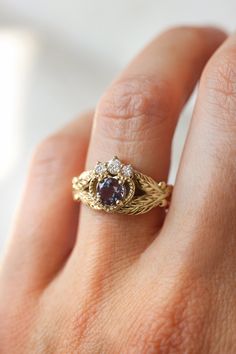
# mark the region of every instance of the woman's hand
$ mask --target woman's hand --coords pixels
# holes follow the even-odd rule
[[[171,29],[153,41],[123,72],[102,97],[95,112],[92,132],[92,114],[81,118],[47,139],[38,147],[33,160],[24,196],[0,273],[0,354],[28,353],[79,354],[97,353],[101,354],[200,353],[236,353],[236,143],[236,35],[232,36],[213,54],[226,37],[221,31],[209,28],[182,28]],[[169,212],[165,220],[163,210],[156,208],[147,214],[139,216],[114,215],[94,211],[81,205],[80,210],[71,197],[71,178],[86,168],[92,168],[97,160],[105,161],[116,155],[139,170],[157,180],[166,180],[168,174],[173,133],[180,113],[207,63],[201,78],[198,98],[180,167]]]

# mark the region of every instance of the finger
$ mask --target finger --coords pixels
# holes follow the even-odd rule
[[[48,281],[60,268],[65,261],[74,245],[78,220],[78,208],[74,205],[71,195],[71,179],[74,174],[84,169],[92,119],[92,113],[88,113],[69,124],[65,128],[43,141],[37,149],[32,162],[26,187],[15,224],[10,244],[7,249],[3,270],[1,274],[15,286],[36,287]]]
[[[202,76],[198,98],[178,177],[169,217],[170,227],[174,227],[178,235],[176,242],[181,246],[194,242],[196,253],[200,263],[202,258],[210,260],[211,256],[220,258],[224,254],[225,259],[231,259],[227,255],[234,254],[233,260],[235,265],[235,246],[236,224],[235,216],[236,210],[235,198],[236,184],[236,165],[235,161],[236,151],[236,99],[236,36],[235,34],[222,45],[209,62]],[[188,238],[182,237],[181,227],[192,236]],[[180,220],[185,220],[184,225],[180,226]]]
[[[95,114],[95,122],[89,149],[87,168],[93,168],[97,160],[106,161],[116,154],[124,162],[133,164],[134,168],[158,180],[167,179],[169,165],[172,135],[181,109],[188,98],[208,58],[222,41],[225,36],[221,31],[210,28],[178,28],[166,32],[154,41],[137,57],[111,86],[100,101]],[[99,248],[99,254],[105,255],[101,248],[110,253],[115,249],[115,257],[126,257],[128,253],[134,255],[139,253],[153,237],[162,216],[158,210],[154,210],[148,214],[132,217],[95,212],[87,208],[83,208],[80,226],[80,236],[78,242],[78,248],[81,254],[88,243]]]

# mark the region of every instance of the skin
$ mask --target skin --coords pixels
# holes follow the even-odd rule
[[[21,204],[3,260],[0,273],[0,353],[103,354],[131,354],[236,353],[236,217],[235,191],[236,187],[236,98],[236,34],[227,39],[223,32],[214,28],[181,27],[168,30],[147,46],[108,88],[98,104],[96,110],[79,118],[41,143],[34,154]],[[106,161],[116,154],[123,161],[131,163],[136,169],[158,180],[167,180],[172,139],[179,114],[200,77],[198,97],[176,182],[170,209],[166,217],[162,210],[157,208],[142,216],[109,215],[76,205],[71,199],[71,178],[86,169],[93,168],[97,160]]]

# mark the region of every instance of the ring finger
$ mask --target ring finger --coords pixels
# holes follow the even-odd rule
[[[87,169],[93,168],[97,161],[107,161],[115,155],[126,163],[131,163],[135,169],[144,173],[159,181],[166,180],[169,168],[172,137],[179,114],[195,85],[207,60],[222,41],[224,35],[221,31],[210,28],[180,28],[169,30],[151,43],[123,72],[107,91],[100,101],[96,110],[93,131],[88,154]],[[87,246],[92,244],[99,254],[103,256],[105,251],[114,262],[114,257],[129,259],[139,254],[150,243],[163,220],[163,211],[155,209],[147,214],[138,216],[126,216],[96,212],[83,206],[80,220],[79,235],[77,246],[78,252],[83,253]]]

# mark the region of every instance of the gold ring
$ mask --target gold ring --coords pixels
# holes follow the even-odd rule
[[[129,164],[123,164],[117,157],[113,157],[109,162],[98,162],[93,170],[82,172],[78,177],[74,177],[72,181],[73,199],[76,201],[80,201],[95,210],[102,210],[111,213],[121,213],[131,215],[143,214],[156,207],[168,207],[173,187],[163,182],[157,182],[151,178],[137,171]]]

